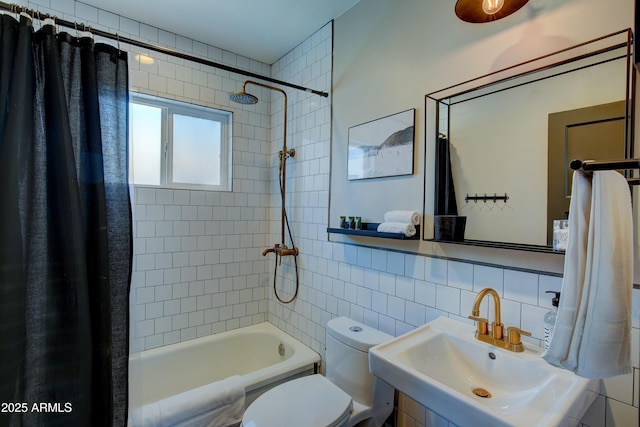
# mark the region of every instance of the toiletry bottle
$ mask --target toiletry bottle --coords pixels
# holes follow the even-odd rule
[[[546,351],[549,347],[552,335],[555,327],[557,315],[557,308],[559,304],[560,292],[554,291],[546,291],[546,293],[553,293],[556,295],[552,300],[552,309],[544,315],[544,350]]]

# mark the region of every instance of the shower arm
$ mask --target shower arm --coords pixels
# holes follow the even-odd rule
[[[279,151],[279,173],[281,181],[280,185],[281,201],[281,244],[275,244],[273,248],[266,249],[261,253],[264,256],[271,252],[275,252],[277,255],[284,256],[292,255],[297,257],[298,251],[297,247],[287,248],[285,241],[285,219],[286,213],[285,206],[286,184],[286,158],[295,156],[295,149],[288,149],[286,141],[287,137],[287,95],[285,91],[277,87],[272,86],[254,81],[248,80],[243,83],[242,92],[246,92],[246,85],[251,84],[280,92],[283,96],[283,104],[284,123],[283,134],[283,146],[281,151]]]

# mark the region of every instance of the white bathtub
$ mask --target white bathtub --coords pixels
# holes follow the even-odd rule
[[[314,351],[268,322],[259,324],[184,342],[132,354],[129,359],[129,413],[144,405],[235,375],[240,375],[244,383],[246,396],[245,407],[267,390],[276,385],[294,378],[315,373],[321,357]],[[279,348],[284,348],[284,354],[280,354]]]

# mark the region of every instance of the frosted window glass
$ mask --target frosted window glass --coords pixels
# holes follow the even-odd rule
[[[134,103],[130,105],[131,125],[131,129],[133,168],[132,177],[134,183],[144,185],[161,185],[161,179],[162,133],[162,108],[146,105]]]
[[[174,114],[173,119],[173,154],[172,177],[173,182],[180,183],[212,185],[220,185],[220,137],[221,131],[219,122],[196,117]]]

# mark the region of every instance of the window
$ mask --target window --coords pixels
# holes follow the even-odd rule
[[[132,94],[130,101],[130,173],[132,184],[176,188],[231,191],[231,132],[232,114],[228,112],[155,97],[137,94]]]

